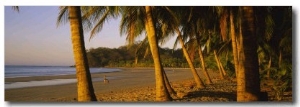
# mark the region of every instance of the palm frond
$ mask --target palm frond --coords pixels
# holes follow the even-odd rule
[[[68,8],[67,6],[60,6],[59,9],[60,11],[58,16],[57,21],[56,23],[57,27],[61,24],[64,24],[68,22],[69,18],[68,13],[69,15]]]
[[[177,36],[173,46],[173,50],[175,50],[175,49],[178,44],[180,38],[178,37],[180,36]]]
[[[124,7],[122,11],[123,12],[120,27],[120,34],[123,35],[123,34],[127,35],[126,38],[127,43],[130,45],[134,43],[136,38],[141,35],[145,32],[144,19],[145,15],[142,8],[140,7]]]
[[[109,13],[109,10],[106,10],[106,12],[104,14],[94,27],[91,31],[91,32],[89,40],[94,37],[94,35],[100,31],[101,31],[105,21],[106,20]]]
[[[19,6],[12,6],[12,9],[18,12],[19,12]]]

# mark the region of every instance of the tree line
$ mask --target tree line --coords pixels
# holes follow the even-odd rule
[[[91,67],[154,67],[153,61],[151,57],[150,53],[137,55],[136,50],[137,45],[136,44],[130,47],[124,46],[122,46],[118,48],[108,48],[104,47],[92,48],[88,50],[87,51],[87,56],[90,68]],[[188,66],[180,49],[175,50],[167,48],[160,48],[162,63],[163,67],[178,67],[182,68],[184,67],[188,67]]]
[[[92,48],[87,50],[87,54],[88,62],[90,67],[154,67],[152,58],[151,57],[150,53],[142,54],[137,55],[137,51],[138,43],[136,43],[130,46],[130,47],[126,45],[118,47],[119,48],[110,48],[104,47]],[[159,48],[162,61],[162,65],[165,67],[178,68],[189,68],[188,64],[185,59],[181,48],[177,49],[163,48]],[[231,72],[234,71],[233,62],[231,62],[232,58],[232,56],[230,56],[220,55],[220,63],[223,65],[225,72],[231,76],[235,73]],[[215,60],[214,55],[213,53],[205,53],[204,58],[206,59],[204,59],[207,64],[206,68],[214,70],[218,70],[218,64]],[[195,66],[200,68],[201,67],[200,63],[198,56],[193,56],[192,61]]]

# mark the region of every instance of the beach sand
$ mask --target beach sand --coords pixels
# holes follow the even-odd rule
[[[93,82],[95,93],[97,97],[98,101],[105,102],[150,102],[155,101],[155,88],[154,69],[150,68],[120,68],[123,70],[118,72],[102,73],[98,73],[92,74],[93,80],[99,80]],[[172,101],[196,101],[194,102],[203,101],[219,101],[223,102],[230,101],[236,101],[236,83],[229,80],[219,80],[218,72],[213,71],[209,71],[209,74],[212,80],[213,84],[211,85],[206,85],[205,89],[198,90],[193,88],[194,84],[193,77],[190,69],[182,68],[165,68],[166,73],[171,84],[174,89],[177,93],[177,96],[173,96],[174,100]],[[22,88],[10,89],[5,89],[5,101],[14,102],[76,102],[77,94],[76,83],[72,83],[68,84],[46,86],[42,86]],[[63,75],[61,76],[52,76],[30,77],[10,78],[6,78],[5,83],[16,82],[39,81],[43,80],[60,79],[76,79],[75,75]],[[198,71],[199,76],[205,83],[205,79],[203,73]],[[105,74],[110,83],[104,83],[103,79]]]
[[[105,93],[111,93],[125,90],[129,90],[138,88],[143,87],[154,87],[155,85],[154,73],[154,69],[150,68],[122,68],[122,71],[117,72],[103,73],[98,73],[92,74],[93,80],[98,79],[102,79],[106,74],[107,80],[108,78],[110,83],[106,84],[102,81],[93,82],[94,89],[97,96],[101,100],[101,95]],[[10,89],[5,89],[5,101],[28,101],[32,102],[49,101],[74,101],[77,96],[76,87],[76,83],[70,83],[72,84],[67,84],[48,86],[42,86],[22,88]],[[56,79],[71,79],[77,77],[74,75],[64,75],[60,76],[46,76],[30,77],[10,78],[6,78],[5,81],[6,83],[13,82],[21,82],[36,81]],[[165,69],[170,82],[184,80],[192,78],[192,75],[189,69],[181,69],[183,68],[178,69]]]

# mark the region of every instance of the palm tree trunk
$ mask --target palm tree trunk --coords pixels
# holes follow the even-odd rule
[[[190,67],[196,83],[196,87],[199,88],[204,88],[205,86],[201,79],[200,78],[192,62],[186,49],[184,45],[184,42],[180,34],[180,32],[177,33],[179,33],[178,35],[182,49],[185,57]]]
[[[198,48],[199,58],[200,56],[200,61],[202,66],[202,70],[207,80],[206,83],[208,84],[212,84],[212,82],[206,68],[203,55],[200,45],[200,43],[197,44],[199,44]]]
[[[227,74],[223,66],[223,65],[220,60],[217,54],[216,53],[216,57],[219,64],[221,68],[221,70],[224,76],[227,76]],[[227,55],[226,54],[226,56],[227,56]]]
[[[148,39],[152,55],[155,67],[155,71],[156,89],[156,101],[170,101],[171,99],[170,94],[169,94],[165,85],[165,81],[163,75],[163,69],[161,63],[161,61],[159,53],[157,40],[155,31],[154,27],[154,23],[152,19],[152,14],[150,5],[145,7],[146,13],[146,18],[145,25]]]
[[[227,76],[227,74],[223,66],[223,65],[220,60],[218,56],[217,55],[217,59],[220,65],[222,72],[224,76]]]
[[[95,101],[97,100],[95,95],[92,83],[91,75],[89,69],[86,53],[84,42],[83,29],[82,30],[81,16],[81,12],[80,7],[74,6],[70,6],[69,8],[68,6],[69,14],[69,18],[71,29],[71,38],[73,47],[73,51],[76,68],[77,83],[78,101]]]
[[[267,78],[269,79],[270,77],[270,73],[271,69],[270,71],[271,67],[272,61],[271,55],[268,63]]]
[[[169,93],[174,96],[177,95],[173,88],[172,88],[170,83],[165,72],[166,71],[163,71],[163,75],[165,80],[165,84]]]
[[[135,59],[135,66],[137,66],[138,62],[138,56],[136,54]]]
[[[231,36],[232,44],[234,59],[235,73],[237,77],[238,71],[239,68],[238,67],[239,62],[238,61],[238,55],[236,37],[234,24],[234,20],[233,17],[234,19],[233,13],[231,8],[230,13],[230,32]]]
[[[238,59],[240,63],[239,64],[239,71],[237,77],[237,101],[239,102],[252,101],[258,101],[260,97],[260,86],[259,71],[258,66],[257,45],[257,37],[255,33],[255,27],[254,23],[255,21],[253,7],[242,7],[242,35],[239,42],[240,47]]]
[[[279,50],[279,54],[278,63],[278,67],[281,67],[282,58],[282,54],[281,50]]]
[[[218,66],[220,74],[220,79],[224,79],[224,75],[222,70],[221,67],[220,63],[217,56],[216,50],[214,50],[214,54],[216,62]]]

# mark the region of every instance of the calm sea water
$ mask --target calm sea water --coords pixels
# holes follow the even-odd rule
[[[25,77],[40,76],[51,76],[62,75],[75,74],[76,72],[75,68],[74,67],[60,66],[10,66],[6,65],[5,68],[5,78]],[[44,80],[38,81],[18,82],[5,82],[5,89],[23,88],[26,87],[46,86],[53,85],[66,84],[73,83],[77,82],[76,78],[72,79],[62,79]],[[90,72],[92,73],[96,73],[112,72],[121,71],[121,69],[109,68],[90,68]],[[96,78],[93,78],[93,82],[96,81],[100,81],[104,79],[100,77]],[[108,79],[113,79],[116,77],[108,77]]]
[[[75,74],[76,72],[75,68],[74,67],[62,66],[17,66],[5,65],[5,78],[23,77],[40,76],[53,76],[60,75]],[[110,72],[121,71],[120,69],[110,68],[90,68],[90,72],[93,73],[106,72]]]

